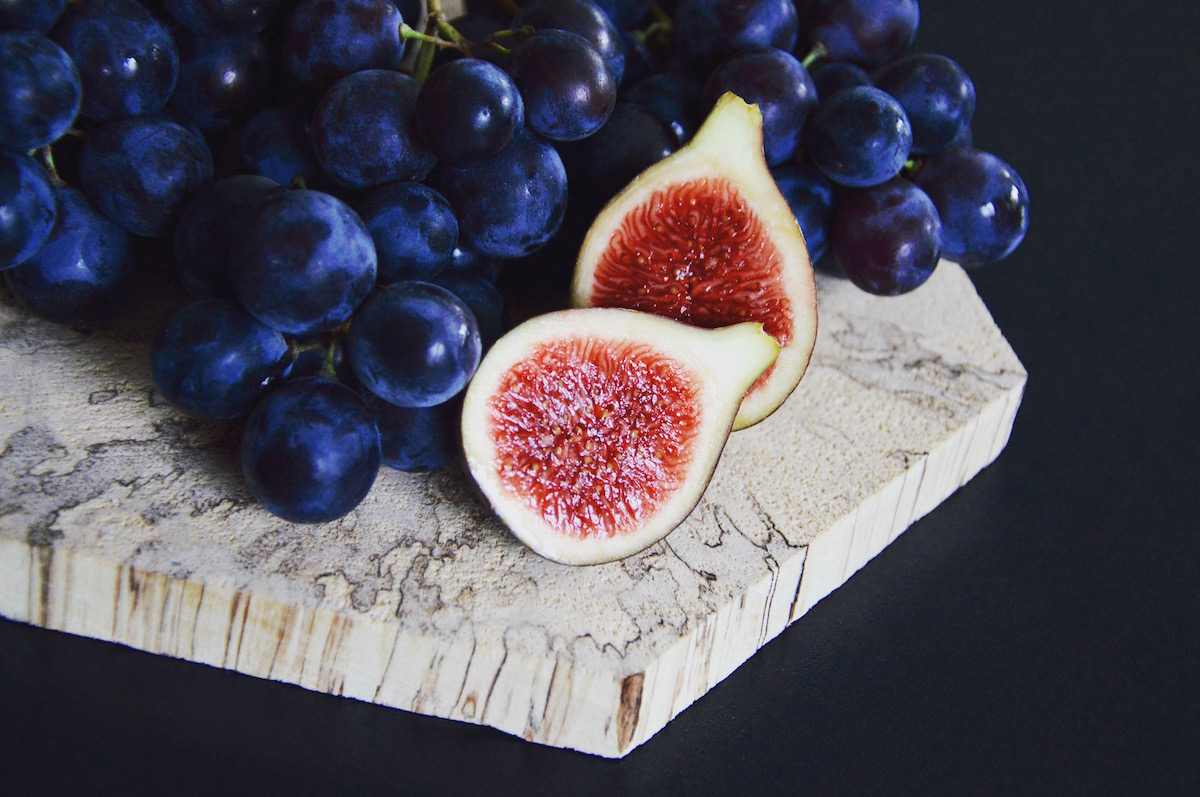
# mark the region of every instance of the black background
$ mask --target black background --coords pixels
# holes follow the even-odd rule
[[[944,52],[964,65],[977,85],[976,143],[1016,166],[1033,196],[1029,236],[1012,258],[971,276],[1031,377],[1010,445],[987,469],[651,740],[618,762],[537,746],[483,728],[413,715],[0,620],[0,793],[98,793],[112,786],[130,793],[476,793],[1200,794],[1200,341],[1197,212],[1200,208],[1200,2],[1192,1],[1049,3],[1038,0],[924,0],[917,50]]]

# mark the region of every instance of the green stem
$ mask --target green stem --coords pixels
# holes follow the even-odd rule
[[[802,59],[802,64],[806,70],[811,68],[815,63],[825,58],[829,55],[829,51],[823,43],[818,41],[807,55]]]
[[[644,45],[659,35],[669,36],[672,30],[672,25],[670,21],[656,20],[644,29],[635,33],[634,36],[640,43]]]
[[[302,190],[306,190],[307,188],[306,179],[302,173],[294,175],[290,182],[292,188]]]
[[[55,187],[60,188],[66,186],[66,181],[62,179],[56,167],[51,147],[48,144],[39,151],[41,155],[43,163],[48,173],[51,184]]]

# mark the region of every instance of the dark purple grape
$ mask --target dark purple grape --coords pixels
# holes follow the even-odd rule
[[[164,107],[176,83],[179,67],[179,59],[175,44],[166,27],[134,0],[91,0],[85,3],[71,5],[51,33],[51,37],[69,54],[78,69],[83,88],[81,115],[96,122],[152,114]]]
[[[643,43],[632,33],[626,30],[618,31],[625,54],[625,66],[621,80],[619,84],[619,89],[625,89],[654,74],[656,66],[655,57],[647,45]]]
[[[801,0],[797,3],[803,35],[799,38],[797,52],[807,53],[819,42],[825,46],[830,60],[849,61],[869,69],[880,66],[901,56],[911,48],[919,23],[919,8],[917,0]]]
[[[459,457],[459,402],[452,401],[429,407],[412,408],[396,406],[365,390],[362,397],[374,415],[380,438],[382,461],[388,467],[407,472],[426,472],[441,469]]]
[[[237,139],[238,158],[248,171],[271,179],[285,186],[291,186],[297,181],[303,181],[307,188],[320,188],[325,175],[313,151],[308,119],[288,108],[269,108],[255,114],[243,127]]]
[[[161,0],[167,11],[183,26],[194,33],[211,38],[216,38],[261,32],[275,17],[283,5],[283,0]]]
[[[274,90],[274,64],[264,42],[257,36],[249,35],[208,38],[178,28],[176,42],[180,57],[180,69],[178,81],[167,108],[186,118],[206,133],[219,132],[243,121],[266,105]]]
[[[854,284],[872,294],[889,296],[908,292],[920,286],[929,278],[937,264],[941,247],[942,224],[932,201],[922,190],[904,178],[897,177],[883,184],[869,188],[848,191],[839,199],[830,239],[830,245],[840,267]]]
[[[29,156],[0,149],[0,271],[15,266],[34,255],[45,243],[53,229],[56,213],[56,200],[46,170]]]
[[[443,271],[429,280],[434,284],[447,289],[460,299],[470,309],[479,329],[482,352],[486,352],[509,328],[503,296],[493,283],[480,274],[457,270]]]
[[[48,240],[31,258],[2,272],[9,290],[22,306],[35,315],[60,324],[83,327],[111,320],[127,303],[135,281],[136,267],[130,253],[127,233],[93,209],[83,194],[71,187],[55,189],[56,219]]]
[[[559,228],[565,215],[567,196],[567,178],[561,158],[553,148],[539,142],[523,132],[499,155],[475,167],[442,167],[435,171],[434,185],[449,201],[459,219],[460,244],[482,256],[505,258],[521,257],[545,245]]]
[[[376,275],[376,249],[365,226],[352,209],[336,197],[313,190],[293,190],[268,198],[248,224],[243,237],[231,255],[237,266],[231,273],[235,294],[250,313],[270,327],[291,335],[309,335],[332,330],[348,320],[373,287]]]
[[[506,72],[493,64],[474,58],[464,58],[449,63],[433,71],[420,89],[417,99],[417,126],[423,141],[439,160],[452,166],[467,166],[476,164],[496,155],[507,146],[524,123],[524,105],[518,89]]]
[[[495,285],[504,263],[501,258],[483,257],[461,247],[455,247],[450,263],[443,269],[443,273],[450,272],[479,275]]]
[[[162,119],[136,117],[106,123],[93,131],[86,140],[80,163],[82,187],[99,210],[116,223],[136,235],[154,237],[169,233],[177,217],[196,190],[214,178],[212,157],[204,140],[178,124]]]
[[[733,55],[722,61],[710,75],[703,92],[706,106],[710,108],[722,94],[731,91],[749,103],[758,105],[762,116],[763,148],[768,165],[779,164],[793,156],[802,142],[810,114],[817,104],[816,89],[808,72],[794,56],[784,50],[769,48]]]
[[[908,160],[912,142],[912,131],[904,111],[896,100],[881,90],[873,87],[861,86],[842,91],[819,105],[811,121],[807,145],[810,158],[827,177],[840,185],[859,188],[880,184],[897,175]]]
[[[928,154],[945,148],[971,125],[976,105],[976,94],[973,82],[963,69],[953,60],[937,54],[913,54],[899,59],[883,67],[875,76],[875,85],[895,97],[905,110],[913,129],[913,153]]]
[[[21,152],[44,146],[58,139],[71,125],[80,109],[82,94],[80,79],[75,66],[68,54],[54,42],[37,33],[13,31],[0,34],[0,121],[0,146]]]
[[[458,236],[458,223],[452,207],[442,195],[428,186],[413,182],[403,182],[383,186],[373,191],[357,203],[356,209],[374,241],[378,260],[378,283],[385,284],[403,280],[428,279],[451,263]]]
[[[530,0],[513,19],[511,28],[515,30],[528,26],[536,30],[562,30],[577,34],[586,40],[598,53],[611,74],[613,85],[621,83],[624,71],[625,55],[623,45],[617,28],[600,7],[590,0]]]
[[[333,381],[310,377],[288,381],[262,399],[248,418],[241,443],[242,472],[250,492],[270,512],[286,520],[301,523],[333,521],[357,507],[373,486],[381,462],[379,436],[372,413],[353,389]]]
[[[479,327],[469,307],[449,290],[426,282],[408,281],[385,286],[373,293],[356,315],[345,338],[347,355],[352,369],[364,388],[394,405],[410,407],[428,407],[447,401],[462,390],[472,377],[481,357],[481,341]]]
[[[338,81],[320,100],[313,115],[312,126],[313,150],[325,171],[341,185],[359,190],[397,181],[422,179],[434,167],[435,157],[425,147],[416,129],[416,105],[419,85],[415,79],[403,73],[382,69],[359,71]]]
[[[231,420],[247,414],[270,384],[281,376],[289,363],[289,347],[282,334],[261,324],[233,301],[225,299],[205,299],[188,304],[172,313],[158,330],[150,349],[154,384],[171,405],[191,416],[211,420]]]
[[[197,298],[233,296],[230,272],[235,266],[231,257],[250,220],[264,201],[284,190],[276,181],[256,175],[234,175],[210,183],[198,190],[184,209],[174,229],[173,252],[176,272],[186,290]]]
[[[60,17],[68,4],[68,0],[3,0],[0,4],[0,31],[15,30],[44,34],[51,28]]]
[[[702,95],[702,87],[688,76],[665,72],[652,75],[639,82],[630,89],[623,99],[647,108],[669,127],[675,137],[677,145],[682,145],[689,141],[702,122],[707,110]]]
[[[301,0],[287,17],[283,35],[283,62],[285,70],[313,100],[320,98],[335,82],[352,73],[369,69],[398,69],[404,52],[404,42],[400,33],[401,15],[391,0]]]
[[[596,5],[601,9],[619,31],[631,27],[647,16],[653,4],[653,0],[595,0]]]
[[[779,189],[795,216],[803,234],[813,264],[822,258],[828,247],[829,234],[833,219],[833,185],[817,168],[807,161],[799,163],[792,161],[773,168],[771,172]]]
[[[676,56],[695,71],[705,73],[726,57],[743,50],[774,48],[791,51],[795,43],[798,31],[797,12],[792,0],[680,0],[674,16],[672,38]]]
[[[572,141],[591,135],[606,122],[616,102],[616,83],[596,50],[585,40],[576,34],[561,30],[542,30],[533,34],[516,45],[512,50],[506,67],[524,100],[527,127],[539,134],[554,141]]]
[[[1006,163],[990,153],[970,148],[944,151],[927,159],[914,175],[913,180],[929,195],[940,214],[943,226],[943,255],[965,266],[972,267],[993,263],[1011,254],[1025,237],[1029,222],[1029,193],[1021,177]]]
[[[596,211],[645,169],[674,152],[678,145],[676,137],[652,110],[632,102],[618,102],[607,124],[593,135],[583,140],[559,145],[568,176],[568,185],[572,191],[572,203],[591,211]]]
[[[823,102],[842,90],[859,86],[871,86],[873,82],[869,74],[859,66],[846,62],[828,62],[813,69],[811,73],[819,100]]]

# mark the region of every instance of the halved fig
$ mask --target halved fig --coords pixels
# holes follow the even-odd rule
[[[468,468],[497,515],[519,539],[545,558],[568,564],[596,564],[629,556],[660,540],[686,517],[702,496],[724,446],[743,395],[776,359],[780,346],[754,321],[710,331],[633,310],[595,308],[560,311],[535,317],[502,336],[483,359],[466,392],[462,414],[463,444]]]
[[[605,206],[593,223],[580,250],[572,287],[572,306],[625,307],[668,317],[699,327],[718,328],[745,321],[758,321],[783,348],[776,363],[751,389],[739,411],[733,428],[745,428],[769,416],[791,394],[806,370],[816,338],[817,318],[815,285],[809,255],[797,221],[770,174],[763,156],[761,112],[730,92],[722,96],[689,144],[643,172]]]

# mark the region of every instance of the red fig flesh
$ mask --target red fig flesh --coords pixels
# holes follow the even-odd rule
[[[534,318],[507,334],[488,352],[468,388],[463,407],[463,440],[469,469],[498,515],[520,539],[545,557],[570,564],[591,564],[619,559],[656,543],[688,515],[703,493],[725,443],[742,396],[775,360],[780,347],[756,322],[709,331],[647,314],[619,309],[567,310]]]
[[[689,145],[646,170],[604,208],[588,232],[578,258],[572,291],[573,306],[625,307],[653,313],[705,328],[717,328],[748,320],[760,322],[783,348],[776,365],[753,386],[739,412],[733,428],[742,428],[762,420],[782,404],[805,372],[815,341],[817,319],[814,276],[799,226],[769,172],[762,154],[761,113],[732,94],[724,95]]]

